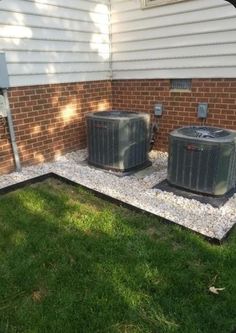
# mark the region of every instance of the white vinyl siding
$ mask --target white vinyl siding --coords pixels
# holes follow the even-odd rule
[[[112,39],[113,79],[166,78],[209,78],[236,77],[236,9],[230,4],[223,0],[192,0],[164,6],[141,9],[141,0],[111,0],[112,14]]]
[[[93,80],[102,80],[110,78],[110,57],[109,24],[109,0],[78,0],[2,0],[0,3],[0,50],[6,53],[9,74],[10,76],[10,85],[15,86],[56,83],[88,81]]]
[[[236,77],[236,9],[230,4],[223,0],[189,0],[169,5],[153,7],[142,9],[141,0],[8,0],[1,0],[0,5],[0,50],[6,53],[11,86],[17,86],[97,80],[105,80],[111,78],[111,59],[114,79],[170,78],[209,78]],[[110,8],[111,12],[112,30],[109,26]],[[112,60],[110,56],[110,48],[112,44]]]

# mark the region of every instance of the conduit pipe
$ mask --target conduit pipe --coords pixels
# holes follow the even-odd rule
[[[6,113],[8,124],[11,142],[14,158],[16,167],[16,171],[19,172],[21,171],[21,165],[19,156],[18,149],[16,142],[15,134],[12,117],[11,111],[9,102],[7,89],[3,89],[3,94],[5,101],[6,109]]]

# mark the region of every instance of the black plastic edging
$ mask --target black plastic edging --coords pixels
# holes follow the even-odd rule
[[[222,245],[227,239],[232,230],[236,227],[234,225],[221,240],[214,238],[209,237],[204,235],[189,228],[181,225],[173,221],[168,220],[157,215],[132,205],[124,202],[118,199],[112,197],[83,185],[82,185],[67,178],[52,172],[39,176],[11,185],[4,188],[0,189],[0,196],[16,190],[23,188],[28,185],[30,185],[52,178],[59,180],[67,184],[74,186],[78,186],[92,193],[97,197],[119,206],[123,207],[135,212],[143,214],[147,216],[155,217],[159,217],[161,219],[160,222],[166,224],[173,224],[177,226],[186,231],[191,232],[203,238],[210,243],[214,245]]]
[[[21,188],[23,188],[28,185],[32,185],[32,184],[40,182],[45,180],[51,177],[54,177],[54,173],[48,173],[46,174],[32,178],[19,182],[15,184],[10,185],[3,188],[0,188],[0,195],[6,194],[13,191],[17,190]]]

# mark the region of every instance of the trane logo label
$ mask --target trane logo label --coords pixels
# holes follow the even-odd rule
[[[201,152],[205,150],[204,147],[195,145],[196,144],[187,144],[185,147],[186,150],[191,151]]]
[[[95,124],[94,127],[96,128],[107,129],[107,126],[105,125],[99,124]]]

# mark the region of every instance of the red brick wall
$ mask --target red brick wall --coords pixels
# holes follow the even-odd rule
[[[160,128],[156,148],[167,151],[168,133],[173,129],[184,125],[201,124],[196,115],[198,102],[209,102],[209,114],[206,124],[236,129],[236,79],[193,79],[191,92],[170,91],[170,80],[155,80],[126,80],[102,81],[79,83],[13,88],[9,90],[9,97],[22,165],[29,165],[45,161],[53,160],[57,155],[86,147],[85,113],[93,111],[97,111],[111,108],[123,110],[134,110],[153,113],[154,103],[163,103],[165,108],[164,114],[160,120]],[[8,133],[0,121],[0,173],[5,173],[14,170],[14,162]]]
[[[45,161],[53,160],[56,155],[63,154],[78,149],[83,149],[86,145],[85,114],[88,112],[111,108],[111,85],[110,81],[96,81],[75,84],[63,84],[39,86],[14,88],[9,89],[9,98],[15,130],[17,143],[19,150],[22,165],[30,165]],[[0,123],[0,173],[5,173],[14,170],[14,163],[11,146],[8,133],[5,133],[4,126]]]
[[[134,110],[146,112],[153,114],[154,103],[163,103],[165,110],[163,115],[160,120],[160,129],[156,146],[158,149],[167,150],[168,140],[168,133],[175,128],[186,125],[201,124],[200,120],[197,117],[197,105],[200,101],[209,103],[209,113],[206,124],[214,126],[218,126],[227,128],[236,129],[236,79],[192,79],[192,92],[184,91],[170,91],[170,80],[153,80],[114,80],[112,83],[112,94],[113,108],[121,110]]]

